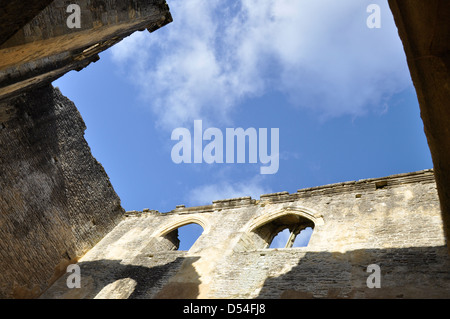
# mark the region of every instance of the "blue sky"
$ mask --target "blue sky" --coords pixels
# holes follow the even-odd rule
[[[180,204],[191,206],[210,204],[212,200],[248,196],[258,199],[261,194],[284,191],[295,192],[302,188],[408,172],[432,168],[432,161],[423,130],[417,99],[407,66],[405,55],[387,1],[280,0],[255,1],[167,0],[175,21],[153,33],[137,32],[112,48],[100,54],[100,60],[79,72],[72,71],[53,83],[77,106],[87,126],[85,135],[95,157],[104,167],[126,210],[156,209],[162,212],[170,211]],[[225,132],[226,128],[279,128],[279,169],[276,174],[260,175],[260,163],[176,164],[171,160],[171,149],[177,142],[171,140],[171,132],[178,127],[184,127],[192,131],[194,120],[202,120],[204,129],[214,126]],[[366,7],[373,2],[381,7],[381,29],[368,29]]]

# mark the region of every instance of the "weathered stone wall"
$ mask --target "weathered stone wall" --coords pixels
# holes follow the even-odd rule
[[[0,45],[0,100],[13,97],[37,86],[51,82],[71,70],[80,70],[89,64],[99,59],[98,53],[107,49],[139,29],[152,32],[172,21],[168,6],[164,0],[112,0],[102,1],[82,0],[76,1],[81,10],[81,21],[80,28],[69,28],[66,23],[66,19],[71,14],[66,12],[67,6],[73,2],[68,0],[55,0],[6,41]]]
[[[447,241],[450,237],[450,114],[449,110],[450,92],[450,1],[438,0],[388,0],[404,48],[412,80],[416,90],[425,132],[432,157],[444,225]]]
[[[264,195],[258,200],[247,198],[215,201],[212,205],[187,208],[181,205],[171,212],[162,214],[157,212],[129,212],[127,218],[77,263],[81,268],[81,289],[68,289],[64,275],[41,297],[46,298],[250,298],[402,298],[450,298],[450,258],[447,254],[437,192],[432,170],[383,178],[344,183],[301,190],[294,194],[280,193]],[[307,247],[275,249],[263,248],[255,238],[259,228],[275,221],[295,219],[312,221],[315,229]],[[188,252],[173,251],[167,236],[175,229],[189,223],[198,223],[205,230]],[[369,275],[367,268],[372,263],[381,267],[381,288],[368,288],[366,282]]]
[[[50,83],[71,70],[80,70],[100,58],[98,54],[137,30],[147,30],[151,32],[172,21],[168,6],[164,0],[82,0],[74,2],[67,0],[12,1],[0,4],[0,298],[37,297],[65,272],[67,265],[76,261],[90,249],[122,219],[124,212],[103,168],[92,156],[84,137],[85,124],[73,103],[61,95],[60,91],[52,88]],[[81,28],[68,28],[67,23],[67,6],[73,3],[79,5],[81,10]]]
[[[25,25],[31,21],[35,16],[54,0],[30,0],[26,1],[20,0],[10,0],[8,1],[2,1],[0,4],[0,45],[2,44],[12,36]]]
[[[91,248],[123,218],[124,212],[103,168],[92,156],[84,137],[85,125],[75,105],[50,85],[29,92],[0,105],[0,298],[36,297],[64,272],[68,264],[75,262]]]

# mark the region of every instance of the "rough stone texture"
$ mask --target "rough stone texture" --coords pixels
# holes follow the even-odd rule
[[[405,51],[411,75],[418,97],[425,132],[431,152],[441,206],[447,241],[450,236],[450,114],[449,110],[450,94],[450,0],[389,0],[390,5]]]
[[[324,186],[301,190],[293,194],[285,192],[263,195],[258,201],[249,197],[215,201],[211,205],[187,208],[181,205],[171,212],[163,214],[153,211],[127,213],[127,217],[96,246],[77,263],[81,269],[81,289],[67,289],[67,276],[62,276],[41,298],[450,298],[450,258],[447,254],[437,192],[432,169],[408,174]],[[275,249],[265,248],[259,237],[261,227],[277,221],[288,223],[294,217],[314,223],[314,232],[307,247]],[[189,251],[175,251],[176,244],[171,235],[175,229],[189,223],[197,223],[205,229]],[[369,274],[366,270],[369,264],[378,264],[381,268],[381,288],[368,288],[366,282]]]
[[[26,298],[37,297],[65,272],[67,265],[76,261],[90,249],[122,219],[124,212],[103,168],[92,156],[84,137],[85,125],[73,103],[51,87],[51,82],[71,70],[80,70],[99,59],[98,53],[110,47],[135,31],[147,30],[151,32],[172,21],[168,6],[164,0],[82,0],[74,2],[81,8],[81,29],[71,29],[67,27],[67,6],[73,2],[69,0],[18,1],[13,0],[0,3],[0,243],[0,298]]]
[[[107,0],[103,1],[89,0],[80,0],[76,2],[81,7],[81,28],[68,28],[66,23],[67,17],[71,14],[66,12],[67,6],[73,2],[69,0],[55,0],[5,42],[0,45],[0,100],[12,97],[42,84],[51,82],[71,70],[80,70],[89,64],[98,60],[98,53],[110,47],[137,30],[147,30],[152,32],[172,21],[168,6],[164,0]]]
[[[49,85],[30,92],[8,102],[0,104],[0,284],[0,298],[13,298],[36,297],[64,272],[68,264],[75,262],[91,248],[123,218],[123,210],[120,205],[120,200],[113,189],[103,168],[92,156],[84,137],[85,125],[75,105],[56,89]]]
[[[8,1],[2,1],[0,4],[0,45],[2,44],[15,33],[28,23],[41,11],[54,0],[30,0],[26,1],[20,0],[10,0]]]

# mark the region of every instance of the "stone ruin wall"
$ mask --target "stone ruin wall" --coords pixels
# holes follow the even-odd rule
[[[0,3],[0,298],[36,298],[66,271],[67,264],[74,263],[98,242],[123,219],[124,211],[104,169],[94,158],[84,137],[85,125],[75,105],[49,83],[72,70],[80,70],[99,59],[98,53],[110,47],[135,31],[147,30],[152,32],[172,21],[168,6],[164,0],[111,0],[99,1],[83,0],[77,1],[81,8],[81,28],[69,29],[66,24],[68,0],[31,0],[27,1],[11,0]]]
[[[187,208],[181,205],[169,213],[161,213],[153,211],[127,213],[127,217],[95,247],[78,262],[81,272],[81,289],[67,289],[67,275],[62,276],[41,298],[379,298],[450,298],[450,259],[446,250],[443,228],[433,171],[429,170],[414,173],[324,186],[301,190],[294,194],[282,193],[263,195],[258,201],[249,197],[215,201],[212,205]],[[274,249],[265,248],[261,241],[261,230],[286,216],[314,224],[314,231],[307,247]],[[203,227],[203,233],[188,251],[177,251],[172,231],[188,223],[197,223]],[[381,267],[381,288],[368,288],[366,282],[369,275],[366,267],[375,263]]]
[[[85,124],[74,104],[61,94],[59,90],[49,86],[35,90],[9,102],[2,110],[7,110],[8,120],[1,120],[0,135],[0,192],[0,298],[30,298],[39,296],[50,284],[66,271],[67,265],[75,262],[91,248],[122,219],[124,211],[104,169],[92,156],[88,145],[84,138]]]
[[[77,4],[81,7],[81,28],[69,29],[66,24],[67,15],[66,8],[72,2],[67,0],[55,0],[38,14],[33,19],[6,41],[0,44],[0,100],[8,98],[46,84],[55,80],[71,70],[79,71],[91,63],[99,60],[99,53],[109,48],[134,32],[146,30],[152,32],[173,21],[165,0],[114,0],[102,1],[78,0]],[[0,4],[0,14],[3,8]]]

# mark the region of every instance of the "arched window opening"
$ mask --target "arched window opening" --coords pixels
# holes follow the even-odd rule
[[[313,232],[313,228],[311,227],[306,227],[305,229],[301,230],[299,234],[296,237],[292,246],[293,247],[307,247],[310,239]]]
[[[203,228],[198,224],[194,223],[190,223],[183,226],[177,228],[166,234],[164,238],[168,244],[168,250],[188,251],[200,236],[203,232]]]
[[[294,214],[286,214],[267,223],[261,226],[254,231],[255,242],[259,242],[258,246],[262,248],[281,248],[302,247],[306,247],[308,244],[314,227],[314,223],[305,217]]]
[[[290,232],[288,228],[286,228],[278,233],[273,239],[269,247],[270,248],[285,248],[286,245],[289,239],[291,233]]]
[[[307,227],[303,229],[296,235],[295,230],[290,232],[290,228],[286,228],[278,233],[273,239],[268,248],[279,248],[302,247],[307,247],[308,244],[313,231],[312,227]]]

